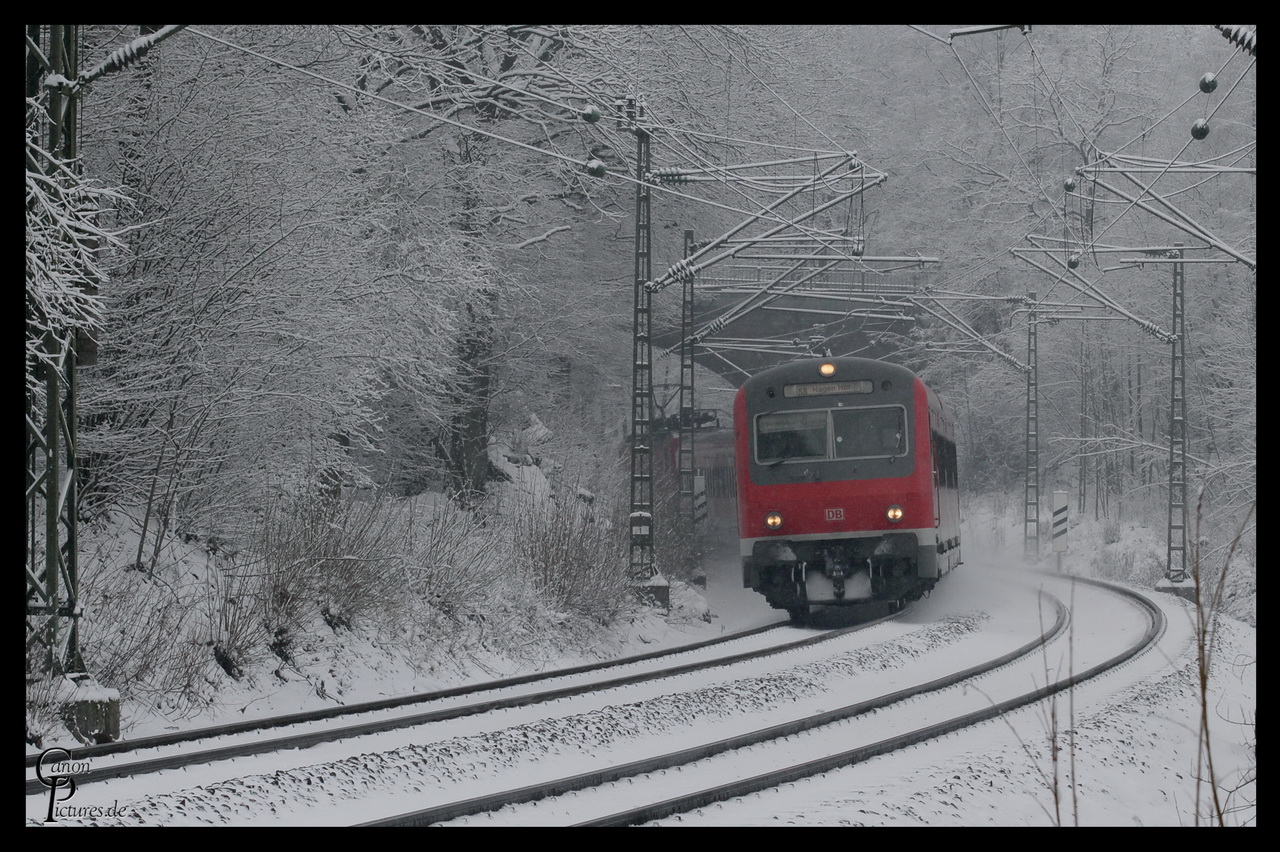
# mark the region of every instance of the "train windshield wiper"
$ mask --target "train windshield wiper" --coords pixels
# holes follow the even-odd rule
[[[768,463],[767,465],[770,469],[775,468],[786,461],[802,459],[815,460],[820,459],[823,457],[798,454],[796,455],[788,455],[780,457],[776,460]]]

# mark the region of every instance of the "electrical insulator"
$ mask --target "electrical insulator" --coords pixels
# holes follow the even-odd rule
[[[1071,254],[1068,259],[1067,264],[1070,269],[1074,269],[1078,268],[1080,261],[1080,256],[1077,254]]]
[[[1199,87],[1202,92],[1206,93],[1211,93],[1216,90],[1218,83],[1216,76],[1212,73],[1207,73],[1199,80]]]
[[[604,163],[596,158],[588,161],[585,165],[587,173],[593,177],[603,177],[606,173],[606,167]]]
[[[1076,190],[1077,186],[1077,181],[1073,178],[1069,178],[1064,181],[1064,189],[1068,192],[1072,192]]]
[[[1191,134],[1195,140],[1204,140],[1209,134],[1209,125],[1206,119],[1198,119],[1193,124],[1191,130]]]
[[[645,175],[646,181],[653,181],[659,183],[688,183],[688,175],[679,169],[672,167],[657,169]]]
[[[1241,49],[1247,52],[1252,56],[1256,56],[1256,29],[1251,29],[1246,25],[1217,25],[1222,35]]]
[[[597,123],[601,117],[601,111],[596,105],[590,104],[583,109],[581,113],[582,119],[589,123]]]

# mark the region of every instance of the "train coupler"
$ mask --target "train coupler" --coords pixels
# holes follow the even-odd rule
[[[825,572],[832,582],[832,592],[835,599],[842,600],[846,595],[845,580],[852,572],[851,567],[846,560],[829,560]]]

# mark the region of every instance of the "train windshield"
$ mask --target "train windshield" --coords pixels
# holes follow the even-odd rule
[[[834,456],[838,458],[890,457],[905,454],[906,438],[905,412],[903,408],[895,406],[883,408],[869,408],[831,411],[834,436]]]
[[[757,421],[757,460],[764,463],[796,459],[822,459],[828,457],[828,416],[826,411],[800,411],[760,415]]]
[[[756,460],[763,465],[796,460],[871,458],[890,458],[905,455],[908,449],[906,415],[905,409],[899,405],[877,407],[828,409],[771,413],[759,416],[756,422]]]

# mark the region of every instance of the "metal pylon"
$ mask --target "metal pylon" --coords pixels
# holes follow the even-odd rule
[[[1025,451],[1026,464],[1024,486],[1024,556],[1031,559],[1039,555],[1039,473],[1038,450],[1038,378],[1036,313],[1033,307],[1028,316],[1028,355]],[[1028,294],[1031,305],[1035,304],[1036,294],[1032,292]]]
[[[1173,263],[1173,306],[1170,426],[1168,540],[1166,579],[1175,582],[1182,582],[1188,579],[1186,563],[1186,532],[1187,518],[1185,370],[1185,307],[1184,300],[1185,278],[1185,263]],[[1183,250],[1177,249],[1171,254],[1180,260],[1183,256]]]
[[[26,647],[30,663],[51,674],[81,674],[84,670],[79,648],[78,498],[76,384],[76,334],[68,330],[45,331],[43,345],[47,363],[27,365],[43,374],[45,398],[41,407],[26,401],[26,491],[28,522],[26,533]],[[73,94],[51,87],[47,114],[29,116],[29,120],[48,127],[48,152],[67,162],[76,162],[78,98]],[[28,50],[48,36],[42,47],[49,64],[48,73],[71,81],[78,77],[78,25],[30,25]],[[43,73],[41,64],[28,62],[27,92],[32,97],[40,91]]]
[[[678,459],[678,481],[681,508],[687,512],[695,523],[698,519],[695,503],[695,468],[694,459],[695,425],[695,384],[692,335],[693,331],[693,275],[685,277],[682,283],[682,307],[680,357],[679,434]],[[688,259],[693,249],[693,230],[686,229],[684,233],[684,257]]]
[[[633,322],[632,434],[631,456],[630,569],[632,580],[646,581],[655,574],[653,554],[654,542],[653,469],[652,464],[652,376],[651,293],[647,286],[651,278],[651,240],[650,217],[651,190],[645,181],[650,169],[650,135],[641,124],[644,118],[644,105],[634,97],[628,97],[626,103],[626,120],[637,141],[637,172]]]

